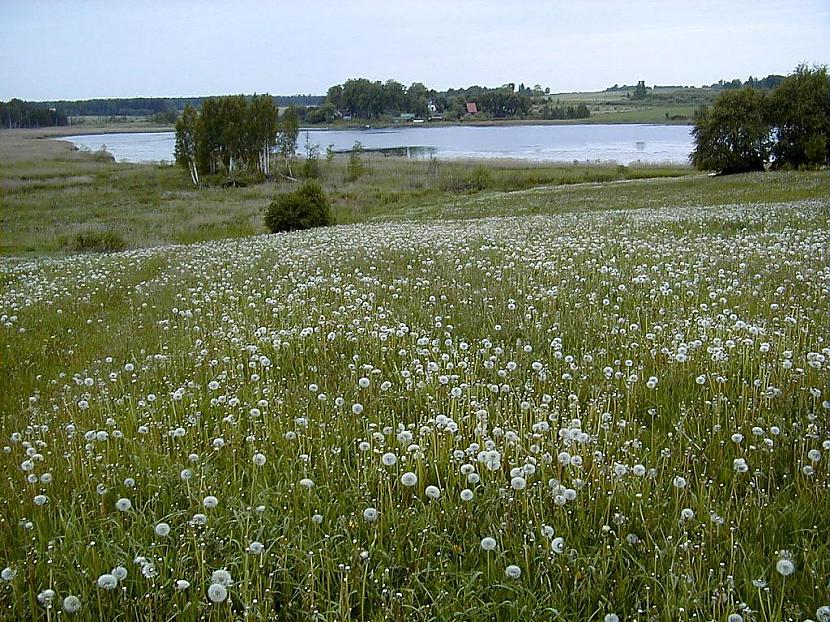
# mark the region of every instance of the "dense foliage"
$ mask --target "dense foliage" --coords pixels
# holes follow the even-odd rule
[[[308,180],[298,190],[281,194],[274,198],[266,210],[265,217],[265,225],[272,233],[308,229],[332,224],[332,219],[329,202],[319,182]]]
[[[699,111],[692,132],[697,146],[691,156],[692,165],[702,170],[717,170],[725,174],[762,170],[770,152],[770,131],[767,119],[767,105],[765,96],[760,92],[753,89],[742,89],[737,91],[726,91],[721,94],[710,109]]]
[[[290,107],[284,116],[284,123],[280,126],[277,109],[270,95],[265,94],[248,98],[241,95],[204,99],[200,113],[188,104],[176,124],[175,156],[177,164],[189,170],[193,183],[198,184],[200,175],[215,174],[224,171],[231,175],[241,170],[253,170],[269,176],[272,152],[278,145],[287,158],[293,157],[296,147],[297,131],[296,118],[292,116]]]
[[[767,165],[777,168],[796,168],[820,166],[830,161],[830,84],[826,67],[808,68],[802,64],[767,96],[765,92],[749,87],[736,90],[724,90],[710,108],[702,107],[696,115],[694,128],[695,148],[691,156],[692,164],[701,170],[714,170],[724,174],[764,169]]]
[[[541,101],[544,94],[539,87],[535,92],[521,84],[518,89],[512,83],[496,88],[473,86],[463,89],[450,89],[443,92],[428,88],[418,81],[407,87],[394,80],[381,81],[371,81],[365,78],[348,79],[343,85],[332,86],[327,93],[326,104],[328,111],[339,110],[353,117],[368,119],[377,118],[383,115],[411,114],[424,118],[436,113],[448,118],[460,118],[468,114],[466,102],[476,102],[477,110],[495,118],[527,116],[534,101]],[[323,113],[321,107],[321,112],[314,115],[313,119],[318,121],[328,113]]]
[[[8,102],[0,102],[0,128],[10,129],[15,128],[31,128],[66,125],[68,121],[66,115],[43,103],[26,102],[19,99],[12,99]]]
[[[175,112],[183,110],[187,104],[199,109],[207,97],[137,97],[135,98],[114,98],[71,101],[61,100],[42,103],[49,107],[53,107],[69,116],[99,116],[103,117],[118,116],[152,116],[158,113]],[[321,95],[289,95],[287,96],[271,96],[276,107],[319,105],[325,99]],[[252,96],[246,96],[249,100]]]

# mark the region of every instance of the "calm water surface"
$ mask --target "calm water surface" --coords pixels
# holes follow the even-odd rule
[[[395,153],[418,159],[433,156],[444,159],[478,159],[513,158],[536,161],[562,162],[609,161],[625,164],[636,162],[685,164],[693,147],[690,126],[674,125],[611,124],[581,125],[542,125],[414,127],[346,130],[301,130],[298,142],[298,153],[304,153],[306,138],[324,154],[330,144],[335,151],[348,151],[357,140],[368,150],[377,150]],[[175,138],[173,132],[157,133],[126,133],[62,137],[83,149],[97,150],[103,147],[121,162],[147,162],[172,161]]]

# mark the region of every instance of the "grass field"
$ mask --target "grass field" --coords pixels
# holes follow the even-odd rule
[[[28,157],[22,145],[2,165],[4,253],[39,255],[0,259],[0,322],[3,326],[0,410],[0,620],[463,620],[822,621],[830,618],[830,483],[827,171],[709,178],[683,170],[657,171],[672,177],[633,179],[645,171],[498,164],[474,192],[465,186],[484,175],[473,166],[372,161],[370,173],[350,187],[335,167],[325,178],[341,227],[159,247],[191,232],[193,241],[261,232],[259,209],[282,185],[193,191],[176,169],[119,165],[67,151]],[[86,227],[112,228],[137,248],[120,253],[63,255],[61,237]]]

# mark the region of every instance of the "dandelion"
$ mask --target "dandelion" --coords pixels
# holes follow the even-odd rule
[[[484,537],[481,541],[480,545],[483,550],[488,551],[492,551],[496,549],[497,543],[495,539],[491,537]]]
[[[401,476],[400,480],[403,485],[409,487],[414,487],[417,483],[418,479],[415,473],[411,472],[406,472]]]
[[[363,405],[359,403],[356,403],[352,405],[352,410],[353,414],[357,415],[361,415],[362,414],[364,409]]]
[[[97,584],[99,588],[107,590],[112,590],[116,588],[118,583],[118,579],[112,574],[106,573],[99,576],[97,580]]]
[[[67,595],[63,600],[62,604],[62,608],[63,612],[71,615],[78,612],[81,608],[81,603],[80,599],[76,596],[72,595]]]
[[[267,459],[265,455],[261,453],[255,453],[253,457],[253,461],[254,465],[258,466],[262,466],[266,464]]]
[[[111,573],[118,581],[122,581],[127,578],[128,573],[127,569],[123,566],[118,566],[112,570]]]
[[[791,559],[781,556],[783,557],[779,558],[776,564],[776,571],[781,575],[785,577],[789,576],[793,574],[795,570],[795,566]]]
[[[51,606],[52,602],[56,595],[55,591],[51,589],[46,589],[38,594],[37,597],[38,602],[42,605],[49,607]]]
[[[551,549],[554,553],[559,554],[563,554],[565,547],[565,542],[564,538],[560,537],[555,537],[551,542]]]
[[[468,489],[463,489],[460,494],[460,497],[462,501],[467,502],[471,501],[474,497],[474,494],[472,490]]]
[[[690,520],[694,518],[695,514],[693,510],[689,508],[683,508],[681,511],[681,519],[682,521],[686,521]]]
[[[736,472],[741,473],[745,473],[750,469],[745,459],[741,458],[737,458],[733,460],[733,468]]]
[[[230,573],[225,569],[219,569],[212,572],[210,580],[212,584],[219,584],[225,586],[229,586],[233,584],[233,581]]]
[[[620,620],[618,615],[614,613],[609,613],[604,616],[603,621],[604,622],[619,622],[619,619]]]
[[[441,493],[440,489],[433,485],[425,487],[425,495],[431,499],[436,500],[440,497]]]
[[[13,568],[6,566],[0,573],[0,578],[4,581],[8,582],[12,581],[15,577],[17,573]]]
[[[218,604],[223,602],[227,599],[228,593],[226,588],[223,584],[214,583],[209,586],[207,591],[207,595],[209,600],[213,603]]]
[[[740,614],[736,613],[731,613],[727,618],[727,622],[743,622],[743,618]]]
[[[156,535],[160,537],[166,537],[171,531],[170,525],[164,522],[160,522],[155,526],[154,530]]]
[[[121,498],[116,501],[115,506],[119,511],[123,512],[127,512],[132,508],[132,504],[130,500],[126,498]]]
[[[517,476],[512,478],[510,483],[512,488],[515,490],[524,490],[526,487],[526,480],[522,477]]]
[[[687,481],[684,477],[680,476],[676,476],[673,480],[673,486],[679,489],[684,489],[687,485]]]
[[[516,565],[511,564],[506,567],[505,571],[505,575],[510,579],[517,579],[521,577],[522,571],[520,567]]]
[[[183,591],[189,589],[190,585],[191,585],[189,581],[181,579],[180,579],[175,582],[175,589],[179,591]]]
[[[214,509],[218,506],[219,502],[218,498],[212,495],[208,495],[203,500],[203,506],[207,509]]]
[[[308,478],[304,478],[299,481],[300,486],[301,486],[307,489],[311,489],[314,485],[314,481]]]
[[[383,454],[382,459],[383,464],[387,466],[391,466],[395,465],[397,461],[397,457],[392,453],[388,452]]]
[[[36,506],[42,506],[47,504],[48,502],[48,497],[44,495],[40,494],[34,497],[33,501]]]
[[[816,612],[816,616],[817,622],[830,622],[830,605],[824,605],[817,608]]]
[[[248,549],[248,553],[253,555],[257,555],[261,554],[264,550],[264,545],[258,541],[254,541],[249,544]]]
[[[374,522],[378,517],[378,512],[374,507],[369,507],[363,510],[363,517],[366,522]]]

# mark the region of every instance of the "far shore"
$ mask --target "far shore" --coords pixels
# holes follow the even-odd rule
[[[573,125],[690,125],[690,121],[668,121],[659,123],[640,121],[623,121],[603,120],[600,115],[586,119],[551,120],[535,119],[510,119],[498,120],[494,119],[458,122],[450,121],[431,121],[420,124],[410,123],[394,123],[374,121],[365,122],[339,123],[327,125],[301,127],[301,131],[347,130],[404,128],[448,127],[453,126],[470,127]],[[18,132],[30,138],[44,138],[53,139],[66,136],[112,134],[117,133],[158,133],[175,131],[174,125],[155,125],[141,122],[127,123],[83,124],[52,127],[17,129],[0,129],[3,134]]]

